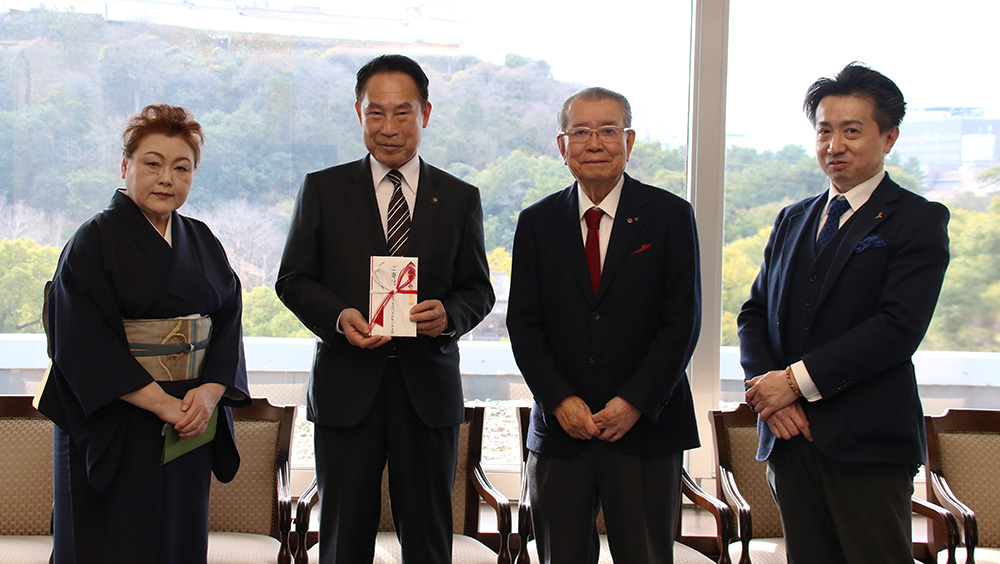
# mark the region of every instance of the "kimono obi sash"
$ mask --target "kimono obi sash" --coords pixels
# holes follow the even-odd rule
[[[156,381],[180,381],[200,378],[211,334],[212,322],[208,316],[191,316],[187,317],[164,319],[122,319],[130,351],[138,361]]]

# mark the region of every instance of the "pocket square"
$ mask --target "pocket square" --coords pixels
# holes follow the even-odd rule
[[[643,244],[642,246],[631,253],[632,254],[637,254],[645,251],[651,248],[651,244],[647,243],[648,244]]]
[[[877,248],[886,246],[889,243],[883,238],[876,234],[870,234],[860,241],[853,251],[854,254],[858,254],[870,248]]]

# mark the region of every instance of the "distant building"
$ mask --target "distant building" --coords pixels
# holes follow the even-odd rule
[[[977,179],[983,171],[999,164],[1000,146],[998,139],[1000,132],[1000,119],[988,117],[984,108],[933,107],[909,111],[901,126],[901,135],[893,150],[903,163],[912,156],[918,159],[924,173],[924,187],[932,197],[946,200],[960,193],[989,193],[997,191],[997,186],[985,186]]]

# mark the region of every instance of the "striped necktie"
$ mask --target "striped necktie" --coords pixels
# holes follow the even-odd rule
[[[387,242],[390,256],[401,256],[405,254],[408,235],[410,228],[410,213],[402,191],[401,173],[393,168],[386,176],[394,186],[387,213]]]

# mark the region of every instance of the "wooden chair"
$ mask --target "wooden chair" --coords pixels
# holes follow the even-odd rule
[[[481,465],[482,441],[485,407],[465,407],[465,421],[460,426],[458,463],[453,491],[453,562],[471,564],[511,564],[511,558],[508,545],[511,528],[511,514],[509,502],[489,481]],[[315,478],[299,500],[296,512],[296,530],[299,541],[295,556],[295,564],[319,563],[319,549],[314,536],[309,534],[311,511],[319,501],[317,482]],[[401,548],[394,532],[388,486],[388,466],[382,475],[382,513],[376,540],[374,564],[397,564],[402,562]],[[479,534],[480,499],[485,501],[495,510],[500,543],[495,550],[486,545],[484,535]]]
[[[250,406],[233,409],[235,435],[241,458],[240,468],[234,480],[224,485],[213,478],[210,497],[208,555],[208,564],[237,564],[266,563],[289,564],[292,560],[288,539],[291,528],[291,499],[289,481],[289,458],[297,406],[273,406],[265,398],[255,398]]]
[[[681,536],[681,524],[679,520],[674,547],[674,564],[708,564],[714,561],[708,556],[717,557],[718,564],[730,564],[730,559],[726,548],[735,537],[732,512],[727,505],[704,491],[691,477],[686,470],[682,469],[681,491],[687,498],[712,514],[716,522],[716,537]],[[517,555],[516,564],[528,564],[541,561],[538,556],[531,523],[530,504],[527,495],[527,473],[522,470],[522,485],[518,511],[518,533],[520,541],[520,548]],[[530,407],[518,407],[518,420],[521,438],[522,464],[526,463],[528,455],[527,442],[527,435],[530,418]],[[603,510],[598,515],[597,526],[601,542],[599,564],[613,564],[612,557],[607,539]]]
[[[925,416],[927,435],[927,499],[940,504],[953,513],[961,522],[965,547],[958,549],[958,557],[968,563],[989,564],[1000,563],[1000,447],[1000,410],[950,409],[940,416]],[[942,544],[935,531],[929,531],[938,547]]]
[[[757,429],[757,414],[743,402],[732,411],[710,410],[710,416],[713,429],[716,459],[718,466],[718,496],[726,500],[738,516],[738,541],[730,545],[729,550],[732,560],[741,564],[782,564],[786,562],[783,532],[779,512],[766,480],[766,464],[755,460],[758,442]],[[958,538],[957,523],[953,515],[941,508],[914,497],[912,507],[913,512],[927,518],[945,539],[950,539],[950,564],[954,564],[954,551]],[[928,544],[914,542],[914,553],[921,561],[933,562],[937,551]]]
[[[43,564],[49,562],[52,554],[53,452],[52,442],[53,424],[32,407],[32,396],[0,396],[0,477],[0,539],[0,563]]]

